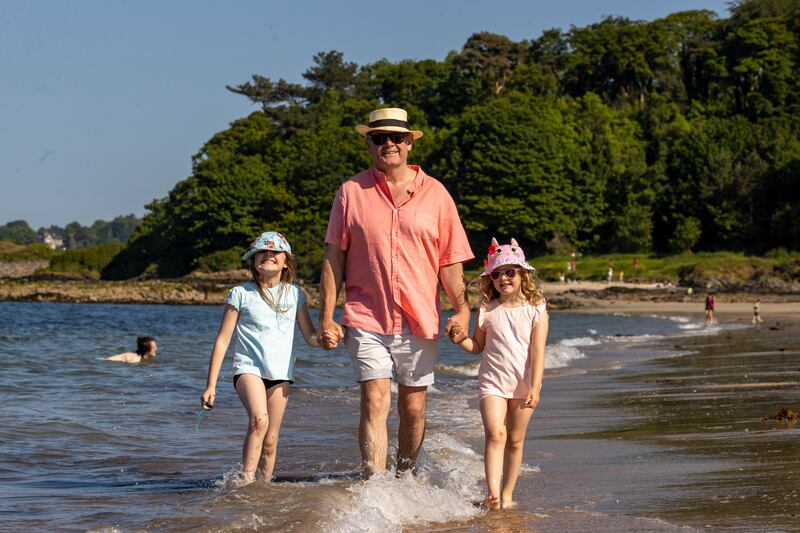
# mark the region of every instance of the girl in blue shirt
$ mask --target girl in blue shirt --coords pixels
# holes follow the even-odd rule
[[[281,234],[270,231],[261,234],[242,257],[243,262],[248,260],[253,279],[233,288],[228,295],[218,335],[211,355],[206,388],[201,397],[204,409],[213,407],[217,381],[222,363],[234,331],[236,335],[234,354],[234,386],[248,414],[249,421],[242,454],[242,482],[247,483],[255,480],[257,470],[263,480],[271,481],[276,458],[277,442],[293,376],[295,358],[292,349],[295,320],[307,344],[319,347],[318,336],[310,318],[304,294],[301,288],[293,284],[296,264],[289,244]]]

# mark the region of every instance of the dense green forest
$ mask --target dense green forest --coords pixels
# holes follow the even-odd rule
[[[733,1],[727,19],[708,11],[686,11],[648,22],[611,17],[585,27],[549,31],[518,43],[498,34],[476,33],[443,60],[380,61],[360,66],[347,61],[339,51],[318,53],[300,85],[261,76],[227,89],[260,105],[260,109],[210,138],[193,158],[192,175],[176,184],[167,197],[153,201],[129,244],[103,271],[104,278],[119,279],[140,275],[177,276],[196,268],[218,268],[235,264],[244,244],[266,228],[285,232],[299,256],[300,274],[310,280],[318,276],[330,203],[341,182],[371,164],[361,137],[352,130],[377,106],[397,106],[407,109],[413,126],[425,132],[410,157],[446,185],[455,199],[475,251],[483,250],[492,234],[504,240],[514,235],[532,255],[580,250],[584,253],[656,253],[724,250],[760,254],[777,249],[800,250],[800,2],[793,0]]]
[[[99,245],[126,243],[141,223],[140,219],[133,214],[115,217],[112,221],[97,220],[90,226],[84,226],[76,221],[70,223],[63,227],[52,225],[48,228],[42,227],[37,230],[32,229],[26,220],[10,221],[0,227],[0,240],[6,240],[25,245],[42,242],[46,234],[62,241],[62,248],[67,249],[87,248]]]

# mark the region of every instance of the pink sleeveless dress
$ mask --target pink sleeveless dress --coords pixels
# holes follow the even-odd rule
[[[526,399],[531,386],[532,376],[530,349],[532,332],[543,316],[547,315],[545,301],[536,307],[526,302],[518,307],[503,307],[496,298],[481,309],[478,326],[486,331],[486,341],[478,376],[480,401],[487,396],[497,396],[505,398]]]

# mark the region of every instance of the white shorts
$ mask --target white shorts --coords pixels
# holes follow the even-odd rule
[[[433,385],[434,381],[434,368],[437,352],[437,339],[425,339],[412,335],[408,329],[404,327],[402,333],[397,335],[388,335],[371,332],[359,328],[347,327],[345,331],[345,345],[353,363],[356,380],[360,382],[375,379],[391,379],[394,374],[399,384],[412,387]]]

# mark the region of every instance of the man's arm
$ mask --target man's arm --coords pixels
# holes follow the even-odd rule
[[[337,342],[343,338],[342,327],[333,320],[333,316],[342,282],[346,257],[346,252],[340,248],[338,244],[328,244],[322,268],[320,287],[320,334],[324,336],[324,340],[321,344],[327,350],[334,348]]]
[[[467,338],[470,318],[470,312],[466,296],[465,286],[463,276],[463,267],[461,263],[454,263],[440,267],[440,277],[442,284],[455,313],[448,321],[445,330],[445,332],[454,343],[459,343]]]

